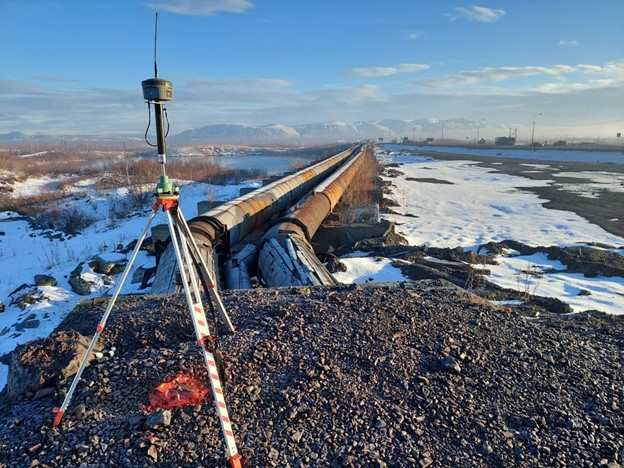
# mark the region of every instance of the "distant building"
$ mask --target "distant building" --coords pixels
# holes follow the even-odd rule
[[[514,137],[496,137],[495,140],[495,144],[499,146],[514,146],[516,142],[516,138]]]

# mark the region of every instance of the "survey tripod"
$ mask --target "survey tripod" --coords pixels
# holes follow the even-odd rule
[[[166,158],[166,147],[164,127],[164,111],[162,101],[172,99],[172,83],[156,78],[143,81],[144,95],[148,105],[154,105],[156,118],[158,149],[158,160],[162,166],[162,173],[156,188],[156,199],[146,225],[138,241],[100,322],[67,394],[61,406],[52,410],[57,414],[52,426],[57,427],[60,423],[85,368],[92,354],[122,288],[131,270],[140,248],[159,209],[165,213],[169,232],[188,307],[194,327],[197,341],[202,351],[207,369],[216,408],[225,442],[229,463],[232,468],[238,468],[242,466],[241,456],[238,452],[225,401],[215,355],[218,351],[216,337],[210,329],[205,313],[200,292],[200,281],[212,309],[217,311],[223,324],[231,332],[235,331],[219,295],[216,284],[210,273],[179,206],[179,189],[170,181],[165,172]]]

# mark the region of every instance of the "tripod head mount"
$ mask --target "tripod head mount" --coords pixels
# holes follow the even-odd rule
[[[168,176],[164,175],[161,175],[158,184],[157,182],[156,193],[157,198],[167,197],[165,198],[175,197],[179,197],[179,187],[171,182]]]

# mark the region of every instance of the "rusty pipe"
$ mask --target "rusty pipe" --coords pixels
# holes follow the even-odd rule
[[[311,196],[301,204],[301,206],[285,219],[283,225],[279,230],[294,232],[299,232],[303,234],[306,240],[310,241],[324,220],[331,212],[338,202],[351,182],[353,178],[363,163],[365,150],[362,150],[355,155],[342,167],[331,176],[315,188]],[[308,232],[304,232],[299,225],[304,225]],[[296,220],[294,225],[290,219]]]
[[[214,249],[220,242],[227,249],[236,244],[255,229],[263,224],[270,218],[278,215],[321,181],[337,170],[343,162],[349,158],[358,148],[354,146],[312,166],[308,167],[259,189],[225,203],[190,220],[188,225],[202,256],[206,259],[210,259],[209,265],[214,266]],[[178,289],[173,282],[175,266],[166,251],[161,258],[152,289],[153,293],[168,293]],[[219,275],[213,269],[213,277],[218,279]]]
[[[231,247],[241,241],[244,237],[263,224],[270,218],[279,214],[339,167],[339,165],[355,152],[356,147],[352,147],[323,161],[247,194],[232,200],[210,210],[190,220],[188,224],[194,236],[202,242],[214,245],[227,232],[227,247]]]
[[[314,189],[311,195],[300,202],[299,207],[290,215],[281,219],[265,233],[258,248],[258,273],[265,285],[270,287],[329,284],[335,284],[335,280],[316,256],[310,242],[323,221],[335,206],[359,169],[365,159],[363,155],[367,149],[362,149],[333,175]]]

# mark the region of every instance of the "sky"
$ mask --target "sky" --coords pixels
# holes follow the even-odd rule
[[[143,135],[148,118],[140,81],[153,77],[155,12],[159,12],[157,53],[159,77],[174,82],[174,100],[167,105],[172,134],[213,124],[294,125],[333,121],[430,120],[468,119],[479,124],[482,137],[492,138],[513,127],[525,135],[535,126],[535,138],[613,138],[624,129],[624,5],[621,0],[443,0],[437,1],[393,0],[1,0],[0,5],[0,132],[130,136]]]

